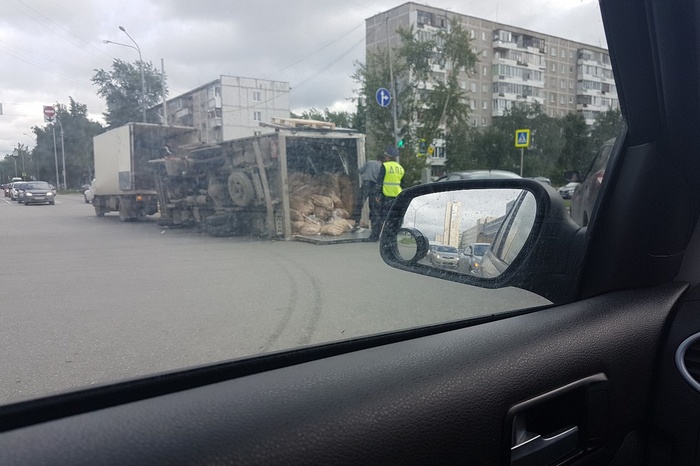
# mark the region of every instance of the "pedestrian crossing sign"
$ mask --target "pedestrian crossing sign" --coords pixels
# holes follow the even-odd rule
[[[515,131],[515,148],[526,148],[530,146],[530,129],[519,129]]]

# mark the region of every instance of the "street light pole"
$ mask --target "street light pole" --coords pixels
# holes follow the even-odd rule
[[[62,158],[63,180],[63,189],[67,191],[66,174],[65,160],[64,139],[64,133],[61,121],[60,120],[57,115],[56,120],[59,124],[61,129],[60,132],[62,152]]]
[[[32,157],[34,158],[36,165],[36,179],[39,180],[41,179],[38,156],[38,150],[34,148]],[[35,146],[38,146],[38,144],[33,137],[26,133],[22,133],[22,134],[31,139],[35,144]]]
[[[142,108],[142,114],[143,122],[146,123],[146,111],[145,88],[145,80],[144,75],[143,62],[140,47],[136,42],[130,35],[123,26],[119,26],[120,30],[125,33],[134,44],[137,50],[139,55],[140,69],[141,78],[142,96],[142,102],[141,100]]]
[[[144,124],[146,121],[145,92],[145,81],[144,77],[143,64],[140,48],[129,45],[108,40],[103,40],[103,44],[110,44],[117,45],[134,49],[139,53],[140,68],[141,80],[141,92],[142,96],[141,101],[142,113],[142,117]],[[126,34],[126,32],[120,25],[120,27]]]
[[[57,187],[60,187],[60,182],[58,168],[58,164],[57,149],[56,144],[55,127],[55,123],[52,127],[53,138],[54,148],[55,166],[56,184]]]

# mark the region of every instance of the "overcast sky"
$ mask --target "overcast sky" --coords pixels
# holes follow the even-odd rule
[[[351,109],[353,62],[364,59],[364,19],[403,3],[398,1],[346,0],[342,1],[316,0],[123,0],[119,2],[98,0],[0,0],[0,99],[5,113],[0,118],[0,157],[11,152],[18,142],[33,147],[31,127],[43,124],[42,106],[57,103],[67,104],[69,96],[88,106],[91,117],[99,122],[105,107],[90,80],[96,69],[109,69],[114,58],[130,61],[138,59],[136,50],[102,43],[106,40],[131,44],[130,39],[118,28],[123,25],[140,46],[144,59],[160,68],[160,59],[164,58],[171,98],[217,78],[222,74],[288,81],[292,88],[290,96],[292,111],[313,107],[322,108]],[[604,47],[605,41],[597,2],[593,0],[468,0],[456,1],[432,0],[429,5]]]

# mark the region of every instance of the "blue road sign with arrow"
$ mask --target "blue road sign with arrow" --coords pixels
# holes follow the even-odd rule
[[[382,107],[388,107],[391,101],[391,95],[390,91],[385,88],[379,88],[376,92],[375,97],[378,104]]]

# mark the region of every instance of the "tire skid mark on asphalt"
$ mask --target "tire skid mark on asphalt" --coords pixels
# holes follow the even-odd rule
[[[268,251],[264,251],[267,253],[285,261],[293,266],[295,271],[299,271],[308,278],[313,292],[313,303],[310,316],[303,335],[300,336],[297,340],[297,346],[301,346],[309,344],[315,332],[321,316],[322,302],[321,288],[315,276],[314,276],[306,269],[298,263],[279,253]],[[287,271],[286,266],[284,271]]]
[[[291,295],[284,314],[274,330],[265,343],[260,349],[261,352],[268,352],[280,338],[290,322],[292,316],[295,312],[298,300],[299,286],[293,274],[282,264],[281,268],[284,274],[289,280],[291,288]]]

